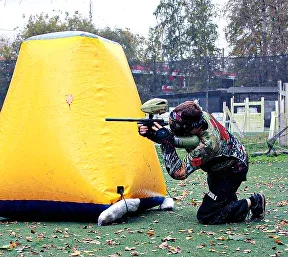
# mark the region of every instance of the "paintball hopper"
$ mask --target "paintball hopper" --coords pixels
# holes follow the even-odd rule
[[[145,113],[150,114],[162,114],[168,111],[168,101],[165,99],[158,98],[154,98],[147,101],[141,106],[141,110]]]
[[[169,124],[162,119],[155,119],[153,118],[154,114],[162,114],[168,111],[168,102],[166,99],[154,98],[155,99],[151,99],[146,102],[141,106],[141,110],[145,113],[149,115],[149,118],[121,118],[107,118],[104,120],[109,121],[132,122],[136,122],[139,124],[143,124],[143,125],[152,127],[156,121],[158,123],[162,126],[165,126]]]

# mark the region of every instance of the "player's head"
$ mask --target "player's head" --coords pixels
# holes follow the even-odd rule
[[[171,129],[174,133],[174,134],[179,136],[183,136],[191,134],[191,131],[196,128],[200,128],[204,131],[208,127],[203,115],[203,112],[197,101],[185,101],[177,106],[174,110],[170,112],[169,119],[169,124]]]

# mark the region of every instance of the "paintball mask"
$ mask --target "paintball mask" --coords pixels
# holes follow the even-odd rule
[[[203,113],[201,115],[197,121],[188,119],[183,119],[182,116],[183,113],[179,114],[179,112],[173,111],[172,111],[169,116],[169,124],[170,128],[175,135],[178,136],[190,136],[191,134],[191,130],[194,130],[192,129],[202,127],[203,130],[207,129],[207,124],[204,118]]]

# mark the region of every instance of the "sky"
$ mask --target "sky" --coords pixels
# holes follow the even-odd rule
[[[0,35],[6,35],[12,38],[16,34],[13,30],[17,27],[23,28],[22,27],[26,20],[21,17],[24,13],[27,17],[31,14],[48,13],[53,15],[53,10],[72,13],[77,10],[85,17],[89,18],[90,2],[92,2],[92,16],[93,22],[97,27],[102,28],[108,26],[111,28],[129,28],[133,33],[137,33],[147,37],[149,28],[155,25],[156,21],[153,13],[160,2],[160,0],[83,0],[0,0]],[[218,41],[218,47],[222,48],[226,48],[227,44],[224,38],[223,30],[225,22],[223,19],[218,19],[217,23],[219,27],[220,38]],[[223,4],[223,0],[213,0],[216,4],[221,5]]]

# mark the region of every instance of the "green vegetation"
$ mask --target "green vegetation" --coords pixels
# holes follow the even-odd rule
[[[281,155],[277,157],[262,156],[250,159],[250,168],[247,181],[242,184],[239,191],[239,198],[248,198],[251,193],[263,191],[267,198],[267,214],[264,221],[259,222],[210,226],[202,225],[197,222],[196,213],[204,192],[207,192],[206,177],[204,171],[197,171],[184,181],[177,181],[169,177],[163,166],[163,171],[167,185],[168,194],[175,199],[175,211],[160,211],[157,207],[142,213],[132,214],[109,226],[99,227],[94,223],[54,222],[13,222],[1,221],[0,226],[0,256],[112,256],[165,256],[177,253],[178,256],[286,256],[288,252],[288,197],[288,175],[287,171],[288,163],[288,156]],[[258,135],[251,135],[242,139],[246,146],[247,150],[266,151],[260,143],[265,141],[267,137]],[[258,148],[252,144],[257,142],[261,146]],[[182,156],[184,151],[179,151]]]

